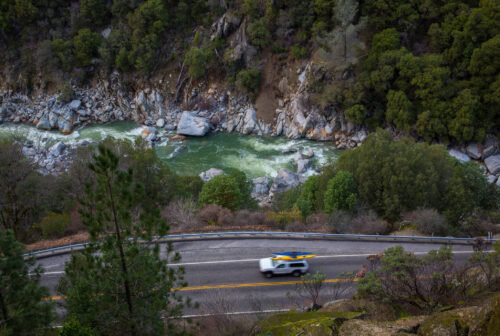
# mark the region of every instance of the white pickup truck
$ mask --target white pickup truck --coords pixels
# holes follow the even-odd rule
[[[278,260],[271,258],[264,258],[259,260],[259,265],[260,271],[265,277],[270,278],[276,275],[287,274],[291,274],[296,277],[306,273],[309,268],[308,262],[305,260]]]

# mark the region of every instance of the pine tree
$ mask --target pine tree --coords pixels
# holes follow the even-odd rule
[[[44,328],[48,327],[54,318],[53,311],[53,306],[51,302],[42,300],[49,295],[48,289],[44,287],[39,287],[39,280],[43,271],[40,266],[36,267],[30,271],[30,268],[34,267],[34,259],[25,260],[23,254],[25,249],[23,245],[15,240],[14,235],[11,230],[0,230],[0,335],[42,335]]]
[[[66,274],[59,284],[59,291],[67,296],[66,303],[68,314],[75,317],[84,326],[91,326],[98,335],[176,335],[174,318],[179,317],[184,306],[190,306],[190,301],[179,296],[172,288],[185,286],[182,268],[173,269],[168,267],[168,263],[180,260],[179,254],[171,255],[173,251],[171,244],[166,246],[166,259],[160,259],[160,244],[154,239],[153,234],[164,235],[168,232],[168,225],[161,219],[159,208],[145,195],[143,186],[139,184],[132,170],[124,171],[118,169],[119,159],[112,151],[100,144],[99,155],[95,155],[93,163],[89,165],[96,178],[95,185],[87,185],[85,198],[81,201],[83,209],[81,213],[85,224],[89,229],[91,240],[89,247],[81,254],[73,255],[71,260],[66,266]]]

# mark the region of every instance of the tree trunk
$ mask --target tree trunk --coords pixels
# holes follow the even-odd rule
[[[2,315],[2,319],[0,319],[0,323],[2,320],[7,321],[9,318],[9,316],[7,308],[3,298],[2,292],[0,290],[0,304]]]
[[[108,191],[110,196],[113,215],[113,218],[118,246],[120,255],[122,269],[124,277],[124,284],[127,304],[131,320],[131,335],[136,335],[135,323],[133,320],[134,316],[133,307],[131,296],[130,284],[128,270],[125,258],[122,244],[121,237],[115,205],[112,189],[110,181],[110,177],[108,175],[107,183]]]

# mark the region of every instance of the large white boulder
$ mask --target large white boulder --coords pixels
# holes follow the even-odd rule
[[[224,173],[222,170],[214,168],[210,168],[210,169],[204,172],[200,173],[200,178],[205,182],[207,182],[214,178],[216,176],[220,175]]]
[[[177,127],[177,132],[178,134],[194,136],[204,136],[210,129],[210,122],[205,118],[196,116],[194,113],[188,111],[184,111],[181,117]]]
[[[467,162],[471,160],[469,156],[466,154],[458,150],[454,149],[451,149],[447,151],[450,153],[448,154],[462,162]]]
[[[500,155],[493,155],[495,156],[491,156],[485,159],[485,164],[488,169],[489,172],[493,175],[500,173]]]

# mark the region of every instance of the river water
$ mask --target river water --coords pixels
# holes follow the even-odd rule
[[[167,138],[173,134],[160,130],[159,134],[162,140],[155,146],[158,156],[168,164],[170,168],[180,174],[198,174],[211,168],[218,168],[224,170],[235,168],[242,170],[251,178],[262,176],[275,176],[280,168],[287,168],[295,172],[294,153],[283,153],[287,148],[302,148],[303,153],[314,152],[314,167],[318,168],[337,159],[339,152],[331,143],[323,143],[305,140],[291,140],[280,137],[259,137],[234,134],[218,133],[199,138],[190,137],[183,141],[171,141]],[[91,126],[76,130],[71,135],[64,135],[58,132],[46,131],[39,130],[34,127],[20,124],[8,124],[0,125],[0,138],[20,137],[49,146],[59,140],[69,144],[82,140],[93,142],[99,141],[107,137],[133,140],[141,136],[141,131],[145,128],[132,122],[114,122],[109,124]],[[171,157],[172,152],[181,145],[187,146],[177,156]],[[307,175],[314,174],[314,169],[307,171]]]

